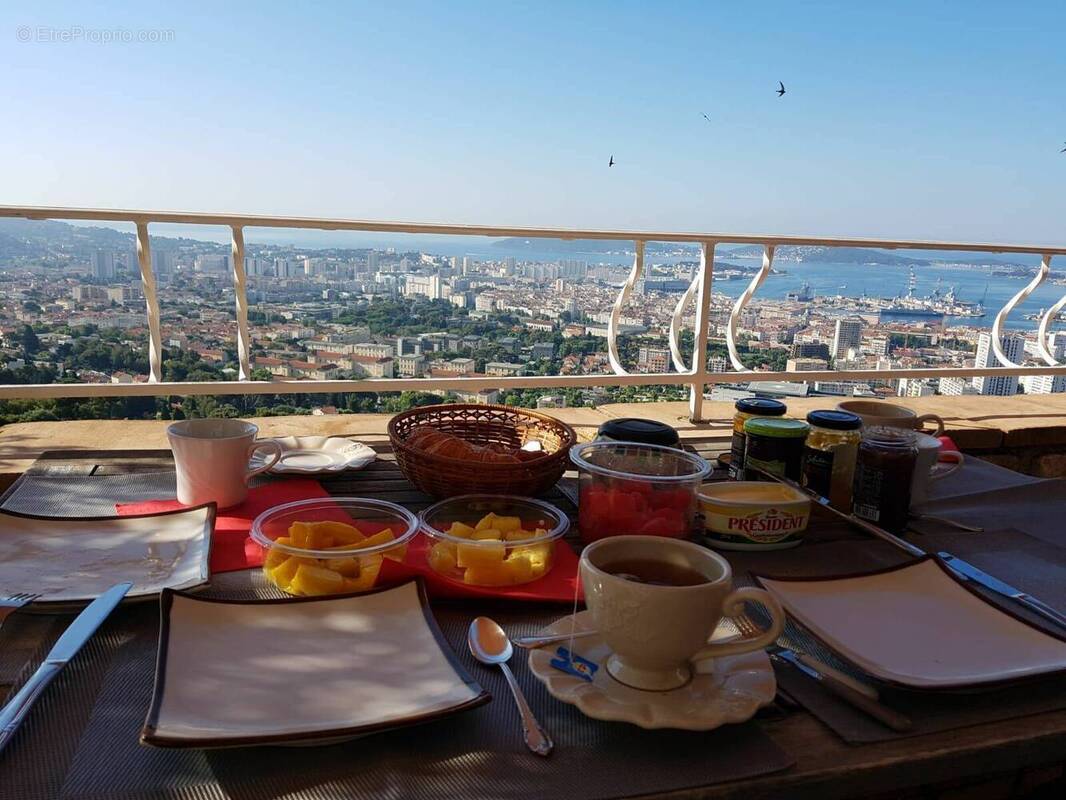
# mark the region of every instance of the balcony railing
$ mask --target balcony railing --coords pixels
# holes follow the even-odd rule
[[[1038,349],[1048,366],[1025,367],[1011,361],[1003,351],[999,340],[1008,314],[1048,278],[1052,257],[1066,255],[1066,248],[1008,244],[649,231],[586,230],[388,222],[334,219],[92,209],[0,206],[0,217],[133,223],[136,228],[137,253],[146,305],[150,371],[148,383],[112,384],[66,383],[60,384],[0,385],[0,399],[110,396],[221,395],[368,392],[415,390],[470,391],[495,388],[553,388],[630,385],[688,385],[691,420],[701,421],[704,395],[709,385],[746,383],[755,378],[761,381],[850,381],[1006,375],[1066,375],[1066,366],[1056,360],[1049,347],[1049,327],[1066,305],[1066,295],[1044,313],[1037,327]],[[252,381],[244,232],[249,227],[467,236],[621,240],[634,241],[635,256],[632,268],[615,301],[608,326],[608,355],[613,374],[595,375],[401,379]],[[745,308],[772,269],[776,248],[789,245],[954,251],[1039,255],[1042,261],[1031,282],[999,309],[992,326],[992,348],[1001,367],[750,372],[740,361],[736,338],[737,325]],[[149,224],[164,223],[223,226],[230,228],[235,297],[239,380],[214,382],[162,382],[162,347],[159,303],[150,251]],[[700,246],[700,267],[674,310],[668,334],[674,372],[630,374],[619,361],[618,334],[623,307],[644,271],[644,249],[647,242],[695,243]],[[763,249],[762,266],[733,306],[726,331],[726,345],[734,372],[710,372],[707,359],[715,248],[719,243],[760,245]],[[685,312],[695,302],[694,350],[691,363],[685,363],[679,343]]]

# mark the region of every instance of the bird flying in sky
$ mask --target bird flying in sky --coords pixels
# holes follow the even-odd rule
[[[611,167],[612,167],[614,163],[613,156],[612,154],[610,157],[608,166]]]
[[[702,113],[703,118],[709,122],[712,122],[706,113]]]
[[[1066,146],[1065,145],[1060,152],[1061,153],[1066,153]],[[1063,144],[1066,145],[1066,142]]]
[[[779,86],[781,87],[777,90],[776,94],[777,93],[779,97],[783,96],[786,92],[783,82],[779,81]]]

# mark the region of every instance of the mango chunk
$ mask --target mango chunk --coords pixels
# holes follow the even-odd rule
[[[271,569],[264,564],[264,570],[268,578],[276,584],[280,589],[287,590],[300,564],[300,560],[295,557],[289,557],[283,562]]]
[[[498,541],[502,539],[502,535],[501,530],[493,529],[476,530],[472,538],[479,541],[486,540],[494,540]]]
[[[396,538],[390,529],[386,528],[378,533],[364,539],[361,544],[361,548],[367,548],[383,544],[392,541]],[[407,552],[407,545],[403,544],[379,554],[394,561],[403,561]]]
[[[495,524],[496,516],[494,512],[491,512],[476,523],[475,529],[479,531],[496,527]]]
[[[311,523],[301,522],[295,522],[290,525],[289,532],[289,536],[292,546],[302,548],[309,548],[309,540],[313,529]]]
[[[503,542],[491,541],[486,541],[475,544],[471,543],[465,543],[457,545],[457,565],[464,568],[479,565],[490,565],[497,564],[503,561],[505,556],[505,546]]]
[[[360,567],[358,578],[343,578],[344,591],[350,592],[361,591],[366,591],[372,588],[376,581],[383,562],[382,554],[375,554],[363,558]]]
[[[507,541],[520,541],[532,538],[536,535],[534,532],[519,528],[519,529],[508,531],[504,534],[504,539]]]
[[[343,576],[347,578],[355,578],[359,577],[361,569],[360,559],[355,556],[341,559],[332,559],[328,560],[329,567]]]
[[[521,529],[522,525],[521,519],[516,516],[495,516],[495,523],[492,527],[502,532],[506,532]]]
[[[451,535],[460,538],[470,538],[475,532],[475,528],[472,527],[461,522],[453,522],[447,532]]]
[[[278,566],[288,559],[291,554],[279,548],[271,548],[266,555],[263,565],[265,569],[272,569]],[[282,537],[275,541],[282,544],[288,544],[288,538]]]
[[[538,544],[520,546],[513,548],[511,556],[524,554],[529,556],[534,576],[539,577],[543,576],[551,567],[554,547],[554,542],[546,542]]]
[[[354,544],[363,541],[366,537],[356,526],[343,522],[327,520],[313,523],[316,531],[320,535],[333,537],[334,545],[347,544]]]
[[[290,591],[295,591],[304,595],[313,596],[337,593],[344,590],[345,578],[333,570],[300,563],[290,584]]]

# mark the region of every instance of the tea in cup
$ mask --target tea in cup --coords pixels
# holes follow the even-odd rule
[[[280,460],[282,453],[281,445],[273,440],[255,440],[259,428],[251,423],[236,419],[209,418],[179,421],[170,425],[167,432],[174,458],[177,482],[177,499],[184,505],[198,505],[214,501],[220,509],[242,503],[248,492],[248,479],[268,470]],[[251,470],[249,462],[253,452],[262,448],[273,450],[271,456],[263,466]]]
[[[943,435],[945,428],[943,418],[933,413],[919,415],[907,407],[877,400],[849,400],[837,403],[837,409],[855,414],[862,419],[864,427],[886,426],[920,431],[926,422],[934,422],[936,426],[935,436]]]
[[[927,501],[932,483],[956,472],[963,465],[964,457],[962,453],[952,450],[942,450],[940,439],[918,432],[916,440],[918,451],[911,487],[910,500],[911,508]],[[946,468],[938,468],[938,463],[951,464]]]
[[[719,555],[699,545],[683,540],[652,536],[619,536],[599,540],[586,547],[581,557],[579,569],[586,602],[596,628],[612,652],[606,663],[607,672],[622,684],[641,690],[666,691],[684,686],[692,677],[692,662],[758,650],[774,643],[783,628],[784,614],[778,602],[764,590],[752,587],[733,589],[730,564]],[[722,617],[742,615],[745,601],[757,602],[765,608],[772,622],[767,630],[755,637],[708,643]]]

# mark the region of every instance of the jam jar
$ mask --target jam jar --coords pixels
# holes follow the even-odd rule
[[[786,413],[787,409],[784,403],[776,400],[760,398],[742,398],[735,403],[736,412],[733,418],[733,428],[730,459],[728,471],[730,479],[743,480],[747,438],[744,429],[746,421],[755,417],[781,417]]]
[[[916,433],[909,430],[886,427],[873,427],[864,430],[858,448],[853,491],[853,511],[856,516],[867,520],[890,532],[899,533],[906,529],[909,513],[911,485],[918,453]]]
[[[745,468],[743,475],[745,480],[774,480],[749,468],[757,467],[764,472],[798,482],[801,476],[801,465],[805,441],[810,427],[805,421],[788,418],[775,418],[755,417],[746,421],[744,427],[746,439]]]

